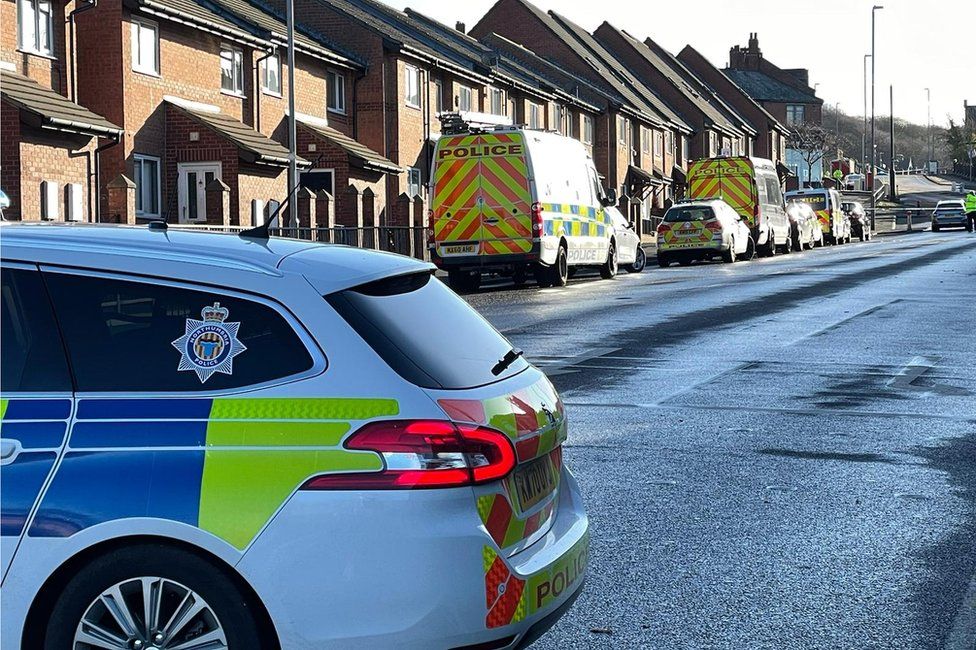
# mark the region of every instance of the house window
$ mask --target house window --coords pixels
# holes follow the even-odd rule
[[[618,147],[626,147],[627,143],[628,127],[628,123],[625,117],[617,115],[617,137]]]
[[[345,96],[345,80],[344,75],[330,71],[326,74],[327,80],[327,107],[329,111],[340,113],[345,113],[346,109]]]
[[[50,56],[53,55],[53,14],[51,2],[47,0],[18,0],[19,46],[21,50]]]
[[[713,132],[708,132],[708,147],[709,157],[714,157],[717,155],[718,143],[717,135]]]
[[[458,91],[458,111],[473,111],[473,91],[471,88],[464,86],[459,86]]]
[[[262,68],[261,73],[262,90],[267,93],[277,95],[281,95],[281,62],[278,55],[271,55],[261,61]]]
[[[593,144],[593,135],[594,125],[593,118],[588,115],[583,115],[582,140],[585,144]]]
[[[492,114],[499,115],[507,115],[507,105],[505,99],[505,94],[504,90],[492,88],[490,91],[490,110]]]
[[[649,154],[651,146],[650,141],[651,138],[649,130],[645,127],[641,126],[640,128],[641,140],[641,149],[644,154]]]
[[[663,150],[663,133],[659,131],[654,131],[654,155],[656,158],[662,156]]]
[[[786,105],[786,119],[788,125],[793,125],[805,123],[805,105]]]
[[[221,87],[223,91],[236,95],[243,95],[244,91],[243,50],[225,45],[221,47],[220,57],[221,73]]]
[[[421,187],[422,185],[420,169],[416,168],[408,168],[407,173],[407,192],[408,196],[415,197],[421,195]]]
[[[561,134],[567,136],[569,135],[569,114],[567,108],[559,104],[553,104],[554,124],[557,131]]]
[[[133,70],[137,72],[154,75],[159,75],[158,36],[158,26],[154,23],[142,20],[133,20],[131,24],[131,65]]]
[[[420,108],[420,70],[412,65],[405,65],[405,101],[407,105],[416,108]]]
[[[682,163],[687,165],[690,161],[690,139],[682,135],[681,140],[681,147]]]
[[[542,128],[542,108],[540,105],[530,102],[528,105],[529,113],[528,126],[532,129],[538,129]]]
[[[434,97],[435,105],[435,113],[439,113],[443,112],[444,108],[443,97],[443,84],[441,80],[437,80],[434,82],[435,92],[435,99]]]
[[[135,197],[136,201],[136,216],[146,218],[155,218],[160,216],[160,158],[136,154],[134,158],[134,181],[136,185]]]

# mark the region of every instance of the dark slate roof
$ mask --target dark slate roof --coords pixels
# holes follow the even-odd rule
[[[0,70],[0,96],[11,105],[29,113],[38,121],[40,126],[62,130],[75,131],[94,136],[107,136],[116,137],[122,134],[123,129],[101,116],[24,76],[5,70]]]
[[[648,40],[647,44],[642,43],[625,31],[618,30],[605,21],[606,27],[615,31],[628,43],[635,53],[656,69],[691,103],[718,129],[737,135],[742,133],[727,118],[718,107],[712,105],[708,98],[700,92],[700,83],[693,75],[677,62],[665,50],[655,47],[651,48],[652,41]]]
[[[660,124],[669,124],[690,132],[692,128],[655,94],[643,84],[634,79],[615,58],[584,29],[566,18],[550,10],[550,29],[594,68],[597,73],[624,98],[626,104]],[[546,15],[526,1],[521,0],[537,14]]]
[[[284,17],[274,8],[258,0],[199,0],[204,4],[214,6],[218,11],[227,12],[250,23],[263,32],[270,41],[282,46],[287,44],[287,27]],[[335,65],[350,68],[365,68],[366,64],[356,56],[344,50],[320,34],[300,25],[296,25],[295,36],[296,50],[325,60]]]
[[[752,97],[739,86],[721,70],[715,67],[708,59],[689,44],[682,51],[678,56],[679,60],[688,57],[700,59],[703,66],[708,66],[716,74],[724,76],[728,81],[733,92],[737,93],[746,101],[752,104],[754,108],[764,115],[768,122],[783,133],[788,133],[787,129],[770,113]],[[703,81],[712,93],[720,94],[716,89],[712,88],[703,80]],[[758,130],[764,130],[758,125],[752,124]]]
[[[356,166],[377,171],[396,174],[402,172],[402,168],[385,157],[348,136],[333,128],[319,122],[315,122],[297,117],[299,123],[320,137],[332,143],[345,151],[350,158],[350,162]]]
[[[245,161],[278,166],[288,165],[289,151],[286,147],[239,121],[223,113],[201,110],[185,105],[167,101],[170,105],[184,112],[197,121],[231,142],[240,150],[241,156]],[[311,163],[299,156],[297,160],[299,165],[307,166]]]
[[[125,0],[127,4],[144,12],[165,18],[176,19],[207,28],[225,37],[262,47],[271,46],[267,38],[259,33],[253,25],[240,18],[193,0]]]
[[[596,112],[597,108],[567,91],[572,89],[562,87],[560,80],[531,69],[509,56],[470,36],[411,9],[407,8],[405,12],[413,21],[422,25],[426,31],[446,46],[460,49],[468,56],[479,59],[489,66],[492,80],[519,87],[528,92],[548,98],[558,98],[567,102],[585,106]]]
[[[806,103],[811,104],[819,104],[823,101],[812,94],[784,83],[762,72],[756,71],[732,69],[727,68],[722,71],[748,94],[755,99],[761,101]]]
[[[480,81],[484,80],[488,71],[483,66],[481,60],[475,60],[454,48],[445,46],[436,36],[428,32],[423,26],[412,20],[403,12],[375,0],[319,0],[335,11],[342,13],[383,37],[388,41],[420,58],[430,59],[442,64],[463,76],[473,76]]]

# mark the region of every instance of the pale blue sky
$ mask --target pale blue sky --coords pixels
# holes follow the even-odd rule
[[[642,39],[648,35],[674,53],[690,43],[720,68],[727,64],[729,47],[736,44],[746,45],[749,32],[758,32],[761,50],[768,59],[783,68],[802,67],[810,69],[811,83],[819,83],[817,94],[830,104],[840,102],[842,112],[858,115],[863,114],[863,55],[870,52],[871,0],[824,1],[752,0],[599,0],[537,0],[539,7],[557,11],[592,31],[605,19]],[[976,35],[976,0],[878,0],[886,8],[877,14],[877,77],[876,114],[888,114],[888,84],[895,84],[895,115],[926,124],[927,107],[925,87],[931,88],[932,123],[947,123],[947,114],[960,121],[964,98],[976,104]],[[384,0],[397,8],[410,7],[453,26],[460,19],[471,28],[495,0]]]

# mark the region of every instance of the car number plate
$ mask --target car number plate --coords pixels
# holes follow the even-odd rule
[[[462,245],[453,245],[441,246],[441,255],[452,255],[473,254],[477,252],[477,244],[464,244]]]
[[[555,489],[555,475],[548,456],[543,456],[516,470],[514,477],[515,486],[521,508],[524,513],[540,502]]]

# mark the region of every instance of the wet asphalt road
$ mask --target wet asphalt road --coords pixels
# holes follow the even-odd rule
[[[592,536],[588,583],[577,604],[535,648],[974,648],[976,634],[976,235],[950,231],[898,236],[734,265],[710,264],[657,269],[604,282],[593,274],[562,289],[496,287],[466,298],[552,376],[567,406],[571,425],[566,460],[580,482],[591,518]]]

